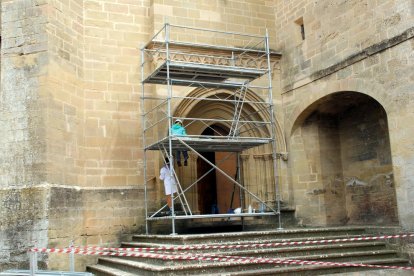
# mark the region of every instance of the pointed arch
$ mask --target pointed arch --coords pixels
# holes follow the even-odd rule
[[[222,120],[227,120],[231,119],[234,112],[233,106],[230,102],[208,101],[200,101],[201,98],[214,99],[226,99],[230,97],[234,94],[234,91],[226,89],[204,88],[196,88],[187,94],[185,99],[176,104],[173,115],[177,117],[194,117],[193,115],[203,114],[203,118]],[[263,110],[262,104],[255,104],[258,103],[262,103],[265,101],[256,92],[249,88],[245,100],[249,102],[244,105],[242,117],[250,119],[248,120],[267,121],[271,121],[271,115],[267,110]],[[275,129],[276,133],[274,133],[278,152],[286,152],[286,143],[283,131],[278,120],[275,117]],[[272,133],[270,126],[260,129],[250,129],[249,135],[258,137],[264,135],[270,137]],[[188,130],[192,133],[201,134],[208,125],[195,124],[189,126]],[[219,122],[227,128],[230,127],[229,123]],[[214,122],[209,123],[214,125]]]

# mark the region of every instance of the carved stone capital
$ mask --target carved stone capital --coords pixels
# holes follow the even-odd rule
[[[254,154],[253,157],[255,159],[259,159],[264,160],[264,155],[262,154]]]
[[[283,161],[287,161],[288,159],[288,152],[279,152],[277,153],[276,154],[276,158],[278,159],[282,159]]]
[[[242,161],[246,161],[250,158],[250,154],[240,154],[240,157]]]
[[[272,153],[266,153],[264,155],[263,153],[263,158],[266,162],[267,161],[272,159]]]

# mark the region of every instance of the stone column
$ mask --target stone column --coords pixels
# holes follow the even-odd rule
[[[275,180],[273,176],[273,164],[272,153],[267,153],[263,155],[265,172],[264,173],[264,182],[262,187],[264,195],[262,199],[267,203],[273,202],[274,200],[274,195],[275,193],[274,188],[274,184]]]
[[[255,154],[254,156],[253,154],[255,172],[254,170],[254,183],[256,184],[252,185],[252,186],[250,191],[260,198],[260,199],[264,200],[264,190],[263,186],[265,182],[265,164],[264,155],[262,154]],[[251,204],[255,206],[255,208],[258,208],[258,204],[256,200],[249,196],[249,204]]]
[[[250,154],[240,154],[241,164],[241,182],[243,183],[244,187],[250,191],[252,182],[250,178],[251,173],[250,172],[251,165],[252,165],[250,161]],[[246,193],[244,192],[240,192],[242,193],[241,204],[242,205],[248,206],[248,203],[246,201]]]
[[[389,114],[389,126],[392,161],[397,199],[399,222],[405,230],[414,231],[414,158],[414,149],[412,140],[414,136],[414,129],[411,124],[414,120],[414,116],[408,112],[405,114],[401,114],[397,113]]]

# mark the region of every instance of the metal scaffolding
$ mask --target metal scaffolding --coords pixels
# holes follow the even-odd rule
[[[195,28],[166,24],[141,49],[142,122],[143,132],[145,195],[146,230],[148,235],[148,222],[153,220],[170,219],[172,223],[172,234],[176,234],[175,220],[201,218],[222,218],[256,216],[277,216],[280,230],[281,225],[279,190],[277,179],[275,120],[273,105],[271,66],[268,33],[262,36]],[[187,191],[197,185],[200,180],[214,170],[220,173],[242,191],[240,198],[241,206],[244,197],[250,197],[265,207],[260,213],[195,214],[192,210],[186,196]],[[248,149],[271,143],[273,168],[275,204],[272,206],[244,187],[240,171],[240,153]],[[172,215],[162,216],[165,205],[157,210],[151,210],[148,193],[148,151],[159,151],[169,160],[171,177],[175,178],[177,185],[177,194],[172,197]],[[174,154],[176,150],[190,152],[211,166],[210,170],[200,176],[190,185],[183,189],[174,167]],[[207,102],[211,104],[222,104],[231,105],[231,113],[225,118],[191,117],[181,117],[174,113],[174,109],[183,101]],[[237,153],[237,173],[235,178],[229,175],[204,156],[201,152],[229,152],[229,155]],[[186,127],[197,125],[202,128],[211,128],[214,135],[192,134],[184,136],[176,136],[171,134],[171,127],[176,119],[182,120]],[[201,96],[190,94],[195,89],[224,89],[231,91],[230,95],[216,94]],[[212,128],[212,124],[221,124],[229,130],[226,134],[220,133]],[[181,203],[181,214],[174,211],[174,201]]]

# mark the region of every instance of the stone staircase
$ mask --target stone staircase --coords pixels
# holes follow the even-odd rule
[[[142,275],[289,275],[319,275],[343,272],[361,271],[368,269],[361,267],[348,267],[260,263],[241,263],[234,260],[225,262],[219,261],[195,260],[172,260],[155,258],[133,257],[100,257],[96,265],[89,266],[87,270],[97,275],[115,275],[119,276]],[[404,266],[409,265],[408,259],[398,255],[396,251],[388,248],[385,241],[373,241],[367,240],[365,241],[307,244],[259,248],[255,247],[216,249],[196,249],[184,251],[156,251],[156,253],[184,257],[180,254],[194,255],[199,254],[213,254],[225,256],[244,257],[284,258],[308,261],[337,262],[350,262],[355,263]],[[374,230],[362,227],[340,227],[336,228],[288,229],[277,231],[261,231],[226,233],[187,235],[134,235],[131,242],[124,242],[121,247],[149,247],[153,248],[167,246],[194,245],[198,246],[203,245],[231,245],[267,243],[316,241],[331,239],[342,239],[361,235],[366,236],[374,235]]]

